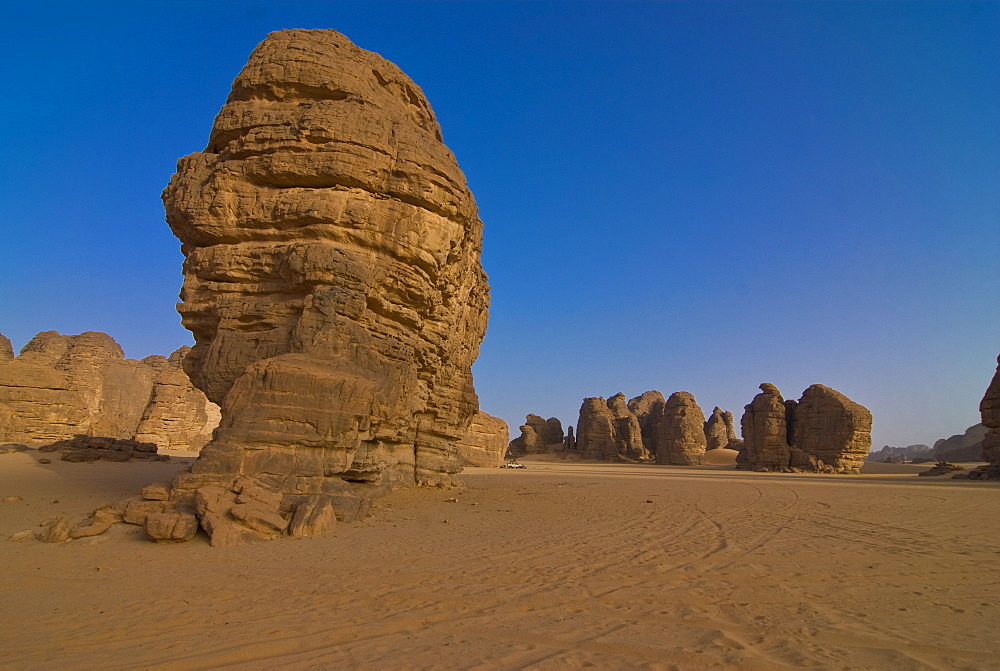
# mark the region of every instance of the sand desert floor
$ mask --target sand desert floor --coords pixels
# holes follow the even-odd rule
[[[331,536],[214,550],[203,536],[183,545],[147,543],[140,527],[119,525],[103,536],[58,544],[0,542],[0,669],[120,668],[559,669],[580,667],[681,669],[713,667],[755,669],[798,667],[887,669],[1000,668],[1000,514],[1000,485],[989,483],[914,477],[919,466],[857,476],[751,474],[726,470],[535,461],[525,470],[469,469],[464,490],[403,490],[381,499],[368,521],[340,525]],[[0,503],[0,532],[4,538],[57,514],[82,515],[101,502],[132,494],[151,481],[168,479],[186,460],[158,463],[38,464],[38,452],[0,455],[0,497],[21,496],[23,501]]]

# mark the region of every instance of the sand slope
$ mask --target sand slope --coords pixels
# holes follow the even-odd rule
[[[509,668],[560,669],[577,667],[683,669],[711,666],[750,669],[808,666],[826,668],[1000,668],[1000,640],[993,634],[1000,617],[997,554],[1000,550],[1000,488],[995,484],[888,475],[837,476],[752,474],[718,470],[536,462],[523,471],[470,469],[463,493],[411,489],[391,494],[367,522],[341,525],[333,536],[212,550],[202,538],[184,545],[159,546],[143,541],[138,527],[118,527],[104,537],[56,545],[0,542],[4,579],[0,584],[0,668]],[[166,476],[182,464],[35,464],[36,454],[0,455],[0,496],[22,495],[24,502],[0,504],[0,534],[9,535],[55,512],[77,512]]]

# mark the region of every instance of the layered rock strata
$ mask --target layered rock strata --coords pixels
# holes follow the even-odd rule
[[[167,357],[156,355],[144,358],[141,362],[156,370],[156,375],[150,398],[135,433],[136,440],[155,443],[160,449],[198,451],[209,441],[221,418],[219,407],[208,401],[203,392],[194,387],[181,365],[191,347],[182,347]]]
[[[459,445],[479,408],[470,370],[486,328],[489,287],[480,263],[482,224],[464,178],[419,87],[391,63],[331,30],[289,30],[272,33],[254,50],[215,121],[206,150],[182,158],[163,196],[169,226],[183,243],[184,283],[178,310],[196,342],[184,365],[195,384],[221,406],[222,424],[189,473],[178,475],[170,496],[197,502],[201,522],[215,540],[219,520],[235,519],[242,478],[253,478],[282,498],[282,514],[293,497],[323,497],[350,483],[376,493],[385,486],[450,485],[464,463]],[[259,534],[258,525],[237,519],[238,524]],[[253,538],[241,528],[232,538]]]
[[[509,433],[508,426],[504,420],[479,411],[474,417],[463,437],[457,444],[465,466],[482,467],[499,467],[503,462],[508,447]]]
[[[97,331],[68,336],[49,331],[37,334],[16,357],[0,358],[0,441],[13,441],[37,446],[80,436],[153,442],[161,449],[199,450],[209,438],[218,420],[218,410],[201,392],[194,388],[180,366],[187,348],[180,348],[168,358],[156,356],[139,361],[125,359],[122,349],[111,336]]]
[[[836,390],[817,384],[809,387],[798,402],[784,400],[774,384],[760,384],[761,391],[746,408],[741,423],[745,443],[738,459],[738,467],[761,471],[805,470],[818,472],[857,473],[868,454],[870,447],[871,413]]]

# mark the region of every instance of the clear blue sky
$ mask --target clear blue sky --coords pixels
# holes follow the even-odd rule
[[[493,289],[490,327],[474,372],[482,407],[517,427],[529,411],[574,424],[583,396],[690,390],[708,412],[717,404],[739,416],[763,380],[773,382],[791,399],[816,382],[837,388],[874,411],[874,447],[929,442],[973,425],[1000,346],[1000,3],[449,2],[145,2],[6,3],[2,134],[0,138],[0,329],[20,348],[39,330],[110,332],[134,359],[191,343],[173,308],[181,280],[178,244],[165,225],[159,195],[180,156],[204,149],[211,123],[251,50],[270,31],[283,28],[332,28],[396,63],[424,89],[476,197],[485,225],[484,262]]]

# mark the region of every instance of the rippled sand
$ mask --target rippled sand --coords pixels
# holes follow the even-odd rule
[[[59,545],[1,542],[0,668],[375,668],[700,668],[708,666],[754,669],[806,666],[826,668],[1000,668],[998,557],[1000,550],[1000,484],[913,477],[916,471],[848,476],[750,474],[728,470],[530,461],[526,470],[469,469],[464,491],[405,490],[393,493],[362,523],[340,525],[333,535],[315,539],[277,541],[239,548],[211,549],[203,536],[188,544],[161,546],[143,541],[140,528],[121,525],[103,536]],[[55,514],[81,515],[101,502],[133,493],[152,480],[166,479],[184,463],[37,464],[38,453],[0,455],[0,497],[18,495],[24,501],[0,504],[0,534],[8,536]]]

